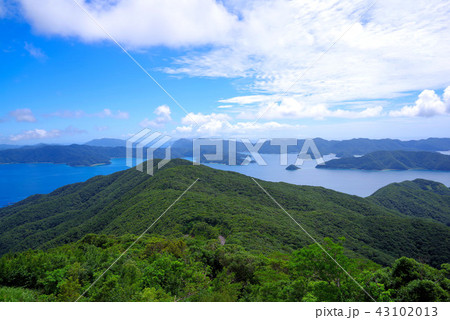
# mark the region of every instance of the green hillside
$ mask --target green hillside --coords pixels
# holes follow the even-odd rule
[[[28,249],[47,248],[79,240],[88,233],[101,233],[113,235],[139,234],[157,218],[195,179],[200,178],[194,186],[152,229],[153,233],[168,236],[177,236],[202,234],[212,238],[222,235],[229,244],[239,245],[252,252],[267,253],[278,251],[288,253],[312,242],[273,202],[249,177],[236,173],[217,170],[203,166],[193,166],[189,161],[174,160],[152,177],[133,169],[115,173],[111,175],[94,177],[86,182],[66,186],[46,195],[36,195],[9,207],[0,209],[0,254]],[[368,200],[319,187],[311,187],[260,181],[261,185],[299,222],[315,237],[347,238],[346,247],[355,256],[366,257],[378,263],[387,265],[402,256],[407,256],[435,266],[450,261],[449,228],[439,223],[417,218],[401,216]]]
[[[275,253],[264,255],[247,251],[241,246],[220,242],[218,238],[210,239],[206,236],[184,236],[180,238],[169,238],[151,235],[143,236],[116,264],[110,266],[135,240],[137,236],[129,235],[118,237],[88,234],[80,241],[44,251],[27,251],[0,257],[0,301],[200,301],[380,301],[449,301],[450,295],[449,265],[443,265],[440,270],[407,258],[400,258],[387,268],[383,268],[365,259],[353,259],[346,255],[341,242],[335,243],[329,239],[322,240],[323,247],[353,277],[354,281],[346,274],[315,244],[304,247],[289,254]]]
[[[315,168],[326,169],[350,169],[373,170],[408,170],[410,169],[429,170],[450,171],[450,156],[434,152],[398,151],[377,151],[365,155],[361,157],[349,157],[327,161],[324,165],[319,165]]]
[[[373,200],[376,203],[389,209],[393,209],[403,214],[414,217],[429,218],[450,226],[450,189],[441,183],[421,179],[417,179],[413,181],[405,181],[401,183],[394,183],[380,189],[367,199]]]

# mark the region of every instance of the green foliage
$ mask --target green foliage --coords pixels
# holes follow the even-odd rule
[[[226,239],[226,243],[240,246],[254,254],[289,253],[310,243],[310,239],[247,177],[237,173],[221,171],[202,166],[193,166],[187,161],[174,159],[152,177],[133,169],[93,178],[86,182],[66,186],[46,195],[33,196],[12,206],[0,209],[0,254],[39,248],[45,249],[76,241],[91,233],[108,235],[141,234],[196,178],[200,178],[197,184],[167,212],[152,229],[154,233],[172,237],[190,236],[196,239],[208,241],[221,236]],[[335,239],[345,235],[347,247],[352,251],[353,257],[365,257],[386,266],[402,255],[412,257],[436,267],[450,260],[449,229],[444,225],[431,221],[407,217],[377,204],[370,200],[348,195],[317,187],[297,186],[284,183],[260,182],[279,203],[316,238],[329,237]],[[86,237],[84,241],[103,248],[109,247],[108,239]],[[181,243],[165,250],[179,256],[183,250]],[[155,241],[155,248],[166,245]]]
[[[0,287],[0,302],[34,302],[39,301],[38,295],[36,291],[31,290],[22,288],[6,287]]]
[[[403,214],[408,216],[426,218],[435,220],[444,224],[450,227],[450,189],[440,183],[421,179],[417,179],[413,181],[406,181],[399,183],[394,183],[386,186],[375,192],[369,199],[389,209],[395,210]]]
[[[398,259],[391,268],[383,268],[365,259],[352,259],[345,252],[342,239],[336,243],[325,237],[320,247],[316,244],[306,246],[289,254],[273,253],[269,256],[253,254],[242,247],[232,244],[220,245],[219,240],[211,241],[190,238],[167,238],[159,236],[143,236],[127,254],[120,259],[101,277],[103,273],[137,237],[129,235],[118,237],[91,234],[80,241],[44,251],[33,251],[4,255],[0,260],[0,298],[4,301],[75,301],[94,281],[98,280],[80,300],[85,301],[371,301],[359,284],[378,301],[448,301],[450,287],[446,269],[439,270],[407,258]],[[353,278],[352,280],[335,262],[339,263]],[[324,252],[323,247],[333,259]]]

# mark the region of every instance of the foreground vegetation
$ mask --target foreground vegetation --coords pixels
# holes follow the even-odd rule
[[[209,239],[203,236],[176,238],[171,239],[152,235],[141,238],[131,250],[123,256],[79,301],[371,301],[370,297],[351,279],[315,244],[307,246],[290,254],[275,252],[269,255],[254,254],[237,245],[222,244],[218,239]],[[0,301],[75,301],[111,264],[137,237],[130,235],[117,237],[89,234],[78,242],[44,251],[29,251],[6,255],[0,258]],[[449,301],[450,285],[450,265],[446,264],[439,270],[407,258],[400,258],[390,267],[383,268],[367,259],[350,259],[344,252],[341,239],[336,243],[325,237],[323,246],[355,279],[376,301]]]

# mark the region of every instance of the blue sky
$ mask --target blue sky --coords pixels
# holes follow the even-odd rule
[[[430,137],[449,137],[450,103],[450,21],[450,4],[442,1],[411,1],[406,8],[396,1],[371,6],[369,1],[234,1],[215,2],[211,0],[177,1],[78,1],[106,31],[110,33],[186,110],[188,115],[160,88],[71,0],[14,1],[0,1],[0,143],[19,144],[85,142],[93,138],[110,137],[125,139],[145,126],[177,137],[210,136],[264,138],[284,136],[344,139],[355,137],[415,139]]]

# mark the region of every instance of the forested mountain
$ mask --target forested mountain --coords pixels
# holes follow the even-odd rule
[[[0,150],[0,163],[61,163],[73,166],[85,166],[110,163],[110,159],[114,157],[125,157],[125,148],[116,147],[112,148],[102,147],[97,147],[73,144],[68,146],[58,145],[48,145],[28,146],[16,149]]]
[[[378,201],[383,198],[383,190],[367,199],[348,195],[323,188],[291,185],[284,183],[258,181],[354,278],[369,293],[370,297],[331,260],[249,177],[237,173],[217,170],[177,159],[157,171],[153,177],[132,169],[105,176],[97,176],[85,182],[66,186],[46,195],[37,195],[0,210],[0,301],[88,301],[373,301],[448,301],[450,297],[450,264],[450,228],[439,222],[408,216]],[[196,183],[84,296],[79,297],[139,236],[197,179]],[[448,191],[430,182],[416,181],[413,187],[445,196]]]
[[[88,233],[102,233],[114,235],[122,235],[128,233],[139,234],[165,210],[188,185],[198,178],[199,182],[155,226],[153,232],[169,236],[202,233],[214,238],[221,234],[228,243],[241,245],[248,250],[266,253],[277,251],[288,252],[310,243],[310,239],[273,203],[251,179],[241,174],[216,170],[203,166],[193,166],[189,161],[173,160],[152,177],[133,169],[115,173],[111,175],[94,177],[86,182],[66,186],[46,195],[35,195],[8,207],[0,209],[0,253],[36,248],[47,248],[78,240]],[[284,183],[260,182],[281,204],[317,238],[331,237],[335,239],[342,237],[347,238],[346,247],[359,256],[365,256],[378,263],[387,264],[404,255],[437,266],[450,260],[449,229],[442,224],[424,219],[401,216],[369,200],[318,187],[297,186]]]
[[[415,169],[447,171],[450,171],[450,156],[435,152],[395,151],[376,151],[360,157],[349,157],[327,161],[325,164],[316,166],[316,168],[325,169],[350,169],[373,170],[404,170]]]
[[[409,216],[418,217],[429,218],[450,226],[450,189],[441,183],[421,179],[417,179],[413,181],[407,181],[399,183],[394,183],[384,187],[375,192],[369,199],[373,200],[376,203],[389,209],[393,209],[401,213]]]

